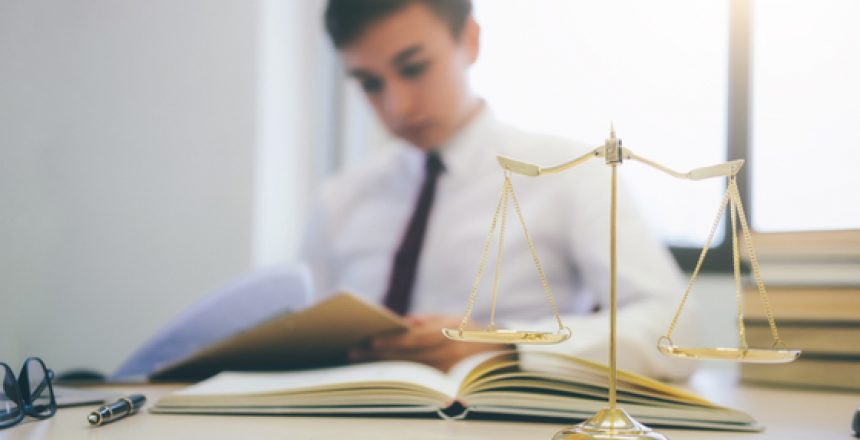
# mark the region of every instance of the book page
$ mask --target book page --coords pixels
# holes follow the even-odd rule
[[[530,373],[539,374],[546,374],[575,382],[608,388],[608,366],[567,355],[545,352],[529,352],[520,354],[520,363],[523,370]],[[651,378],[622,370],[618,370],[618,391],[637,394],[653,398],[676,400],[703,406],[715,406],[713,403],[697,395],[661,382]]]
[[[237,395],[284,394],[311,391],[339,389],[385,384],[405,384],[410,387],[427,389],[445,399],[453,400],[459,384],[440,371],[426,365],[409,362],[385,361],[321,369],[290,372],[261,373],[255,372],[224,372],[212,378],[177,392],[176,396],[197,396],[233,394]]]
[[[470,381],[470,376],[476,373],[476,369],[483,371],[484,364],[495,364],[495,358],[509,358],[516,355],[514,351],[496,351],[492,352],[484,352],[473,355],[460,361],[452,367],[447,374],[451,381],[460,384],[458,388],[462,388],[465,382]]]

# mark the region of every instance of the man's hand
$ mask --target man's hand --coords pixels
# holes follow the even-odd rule
[[[403,333],[379,336],[371,340],[368,348],[355,348],[349,352],[349,357],[352,362],[359,362],[375,360],[404,360],[424,363],[447,372],[452,366],[462,359],[479,352],[510,349],[513,347],[502,344],[470,343],[453,341],[445,337],[441,332],[442,328],[458,328],[461,318],[442,315],[412,315],[405,318],[411,325],[411,329]]]

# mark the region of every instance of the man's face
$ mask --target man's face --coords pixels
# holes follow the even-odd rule
[[[455,39],[448,25],[421,3],[413,3],[372,24],[353,42],[342,48],[341,53],[348,72],[357,79],[380,119],[393,134],[424,150],[433,150],[448,140],[468,118],[476,106],[477,101],[468,89],[467,70],[477,57],[478,26],[470,17],[460,38]]]

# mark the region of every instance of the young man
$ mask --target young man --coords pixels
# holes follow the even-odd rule
[[[444,338],[439,329],[459,326],[504,178],[495,158],[499,154],[541,164],[554,164],[583,154],[588,149],[564,140],[522,132],[497,120],[468,84],[467,72],[479,54],[480,28],[472,16],[470,0],[329,0],[324,21],[348,73],[359,82],[377,115],[398,141],[361,168],[340,174],[327,184],[306,238],[305,256],[313,272],[318,292],[323,295],[342,290],[354,291],[405,315],[413,327],[403,334],[379,337],[350,354],[354,361],[385,359],[414,360],[445,369],[475,352],[505,348],[496,345],[453,342]],[[513,176],[523,215],[564,321],[574,332],[570,342],[548,347],[606,363],[608,353],[609,171],[599,160],[565,174],[537,179]],[[624,200],[618,216],[619,250],[619,367],[660,377],[685,378],[693,369],[690,363],[661,357],[654,344],[668,324],[682,286],[675,263],[632,208],[632,200]],[[552,331],[555,321],[515,214],[509,215],[496,319],[500,327]],[[488,322],[493,263],[473,315],[478,322]],[[694,340],[691,328],[677,331]]]

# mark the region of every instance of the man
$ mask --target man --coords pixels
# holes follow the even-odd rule
[[[349,74],[359,82],[378,117],[398,140],[393,146],[360,168],[341,174],[327,184],[306,237],[305,254],[321,295],[349,289],[404,314],[413,327],[405,333],[379,337],[350,353],[354,361],[385,359],[414,360],[446,370],[459,360],[477,352],[505,348],[497,345],[454,342],[443,337],[440,328],[459,326],[502,185],[503,174],[494,158],[499,154],[546,165],[566,161],[588,150],[569,141],[522,132],[497,120],[468,84],[467,72],[479,53],[480,31],[467,0],[330,0],[326,12],[326,26]],[[572,329],[573,337],[567,343],[549,347],[606,363],[608,348],[608,309],[609,259],[608,231],[609,169],[597,160],[564,174],[537,179],[514,176],[514,183],[529,230],[566,325]],[[623,194],[619,218],[619,366],[663,378],[684,378],[693,368],[689,362],[660,357],[654,344],[668,324],[681,289],[679,273],[667,250],[655,240]],[[551,331],[555,322],[523,234],[513,213],[509,218],[496,319],[500,327]],[[488,322],[490,279],[475,307],[475,319]]]

